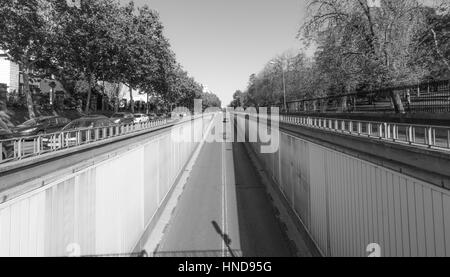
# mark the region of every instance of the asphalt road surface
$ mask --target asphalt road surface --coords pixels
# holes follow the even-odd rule
[[[205,256],[284,257],[293,256],[292,249],[276,217],[272,205],[243,145],[238,143],[225,143],[215,142],[205,144],[199,155],[175,210],[157,249],[156,256]]]

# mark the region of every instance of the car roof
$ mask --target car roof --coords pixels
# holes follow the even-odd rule
[[[91,114],[89,115],[85,115],[82,117],[80,118],[108,118],[104,115],[98,114]]]
[[[96,120],[110,120],[106,117],[98,116],[94,117],[96,116],[85,116],[87,117],[82,117],[74,121],[81,121]]]
[[[35,118],[39,120],[44,120],[56,118],[60,118],[62,116],[43,116]]]

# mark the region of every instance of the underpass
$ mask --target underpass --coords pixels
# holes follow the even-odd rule
[[[279,220],[276,216],[275,209],[247,153],[243,143],[225,142],[210,142],[204,145],[191,172],[183,192],[154,254],[156,256],[186,256],[267,257],[288,257],[296,255],[295,246],[289,239]],[[222,122],[222,117],[218,115],[217,120],[216,126]],[[306,248],[302,252],[309,252]]]
[[[298,116],[281,117],[278,131],[276,122],[262,120],[246,113],[240,121],[238,113],[227,114],[228,120],[224,121],[221,113],[192,116],[181,121],[150,126],[131,126],[122,134],[84,144],[6,162],[0,165],[0,256],[96,256],[111,255],[128,256],[145,251],[149,256],[214,257],[339,256],[369,256],[368,245],[380,247],[382,256],[448,256],[450,252],[450,214],[449,171],[450,159],[446,144],[433,141],[433,126],[426,127],[424,142],[414,141],[410,135],[395,135],[401,128],[392,123],[368,122],[380,129],[370,134],[367,122],[352,121],[351,125],[331,119],[321,120]],[[276,151],[265,153],[261,150],[264,145],[260,131],[265,129],[280,142]],[[224,140],[212,140],[213,133]],[[251,131],[256,135],[256,140],[252,140]]]

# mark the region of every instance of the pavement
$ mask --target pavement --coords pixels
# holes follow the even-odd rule
[[[249,157],[243,144],[239,143],[214,142],[204,144],[191,171],[183,190],[173,211],[170,219],[164,229],[163,234],[154,256],[179,256],[186,257],[199,256],[203,257],[207,256],[282,257],[287,257],[295,255],[293,248],[285,233],[263,184],[260,180],[259,176]]]

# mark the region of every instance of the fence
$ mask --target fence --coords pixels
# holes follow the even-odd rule
[[[395,95],[399,95],[399,103],[406,113],[411,113],[424,112],[435,113],[450,112],[450,80],[439,81],[423,83],[416,85],[386,88],[378,90],[353,93],[326,97],[289,101],[287,104],[289,112],[383,112],[391,113],[396,111],[394,104],[395,100]]]
[[[20,160],[49,153],[93,143],[100,141],[104,141],[129,134],[152,129],[165,125],[169,122],[166,119],[141,123],[127,124],[103,127],[89,128],[65,131],[47,134],[32,136],[21,137],[4,140],[0,140],[0,148],[2,152],[0,159],[0,164],[16,160]]]
[[[407,145],[431,148],[442,150],[450,150],[450,127],[424,125],[395,123],[371,121],[327,118],[299,116],[281,116],[281,122],[313,128],[323,129],[328,131],[342,133],[350,135],[361,136],[371,139],[383,140]]]

